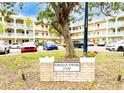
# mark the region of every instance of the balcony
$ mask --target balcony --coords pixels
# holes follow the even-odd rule
[[[71,33],[83,32],[85,30],[83,29],[80,29],[76,30],[70,30]]]
[[[15,34],[13,33],[2,33],[4,34],[0,34],[0,37],[5,38],[15,38]]]
[[[95,27],[95,30],[105,29],[106,27],[106,25],[101,25],[103,26]]]
[[[25,25],[24,24],[20,24],[16,23],[16,28],[21,29],[25,29]]]
[[[116,23],[109,23],[108,26],[108,28],[115,28],[116,27]]]
[[[34,38],[34,35],[32,34],[27,34],[17,33],[15,34],[16,38]]]
[[[120,22],[122,21],[118,22],[117,23],[117,27],[124,27],[124,22]]]
[[[10,23],[6,22],[5,25],[6,23],[7,27],[14,28],[14,23]]]
[[[35,30],[40,30],[45,31],[49,31],[49,28],[41,27],[35,27]]]
[[[121,32],[110,32],[109,31],[108,36],[112,37],[116,37],[120,36],[124,37],[124,31],[119,31]]]
[[[50,36],[39,34],[40,35],[35,35],[35,38],[52,38],[59,39],[61,37],[54,36]]]

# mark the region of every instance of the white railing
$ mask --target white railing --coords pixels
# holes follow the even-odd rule
[[[106,25],[101,25],[103,26],[96,27],[94,28],[95,30],[104,29],[106,28]]]
[[[20,28],[24,29],[25,27],[25,25],[23,24],[16,24],[16,28]]]
[[[108,28],[112,28],[111,27],[115,28],[116,27],[116,23],[109,23],[108,26]]]
[[[80,29],[76,30],[70,30],[71,33],[81,32],[85,30],[83,29]]]
[[[7,38],[14,38],[15,36],[15,34],[13,33],[2,33],[4,34],[0,34],[0,37]]]
[[[14,27],[14,23],[5,22],[7,23],[5,24],[9,27]]]
[[[120,22],[122,21],[118,22],[117,23],[117,27],[124,27],[124,22]]]
[[[40,35],[35,35],[35,38],[61,38],[56,36],[51,36],[39,34]]]
[[[36,30],[48,31],[50,29],[48,28],[42,27],[44,28],[40,27],[35,27],[35,31]]]

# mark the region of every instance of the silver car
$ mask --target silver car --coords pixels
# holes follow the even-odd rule
[[[18,49],[22,46],[18,43],[14,43],[9,47],[14,49]]]
[[[10,49],[8,44],[3,41],[0,41],[0,53],[2,53],[6,54],[10,52]]]
[[[122,40],[118,41],[112,42],[106,46],[106,50],[115,51],[124,51],[124,40]]]

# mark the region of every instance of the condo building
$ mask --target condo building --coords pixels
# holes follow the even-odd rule
[[[94,44],[98,44],[102,42],[104,42],[106,44],[110,43],[108,42],[116,41],[124,39],[124,15],[119,15],[115,18],[107,18],[107,17],[103,19],[90,22],[89,21],[88,28],[88,40],[89,42],[93,42]],[[83,40],[84,32],[84,25],[82,24],[72,24],[70,27],[71,35],[73,40]]]
[[[6,18],[2,16],[0,16],[0,21],[2,21],[6,26],[6,30],[2,33],[0,33],[0,38],[6,42],[10,44],[16,42],[23,43],[21,42],[34,41],[39,41],[37,42],[46,41],[52,41],[59,40],[59,36],[58,38],[55,34],[51,33],[50,33],[48,25],[42,24],[44,25],[36,25],[36,21],[37,22],[35,18],[31,18],[31,19],[33,22],[32,26],[30,26],[30,27],[26,25],[25,19],[26,17],[19,15],[13,15],[9,16],[8,18]]]
[[[33,21],[33,23],[31,27],[27,26],[24,19],[25,19],[25,17],[20,15],[12,15],[8,18],[6,18],[2,16],[0,16],[0,21],[2,21],[7,27],[7,29],[2,33],[0,33],[0,38],[6,42],[10,44],[14,42],[20,42],[20,43],[28,41],[39,41],[37,42],[49,41],[60,42],[60,37],[56,36],[55,34],[50,32],[49,30],[49,26],[44,24],[42,25],[36,25],[36,21],[37,22],[35,18],[31,18]],[[124,39],[124,15],[119,15],[115,18],[105,18],[100,20],[89,22],[88,29],[88,41],[95,43],[93,44],[99,44],[97,43],[104,42],[106,44],[107,44],[112,41],[120,40]],[[82,21],[82,24],[71,24],[70,27],[71,36],[74,41],[76,41],[83,40],[84,32],[84,25]],[[63,41],[62,39],[62,41],[61,44]]]

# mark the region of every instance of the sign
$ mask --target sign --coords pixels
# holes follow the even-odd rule
[[[80,70],[80,63],[79,62],[75,63],[66,63],[60,62],[62,63],[58,62],[55,62],[54,65],[54,71],[67,72],[79,72]]]

